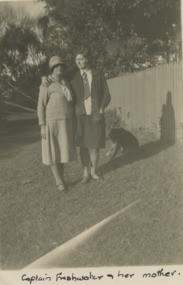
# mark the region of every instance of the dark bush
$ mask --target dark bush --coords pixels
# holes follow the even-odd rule
[[[112,108],[114,109],[110,109],[106,110],[105,114],[106,126],[106,136],[108,139],[108,135],[110,131],[114,128],[118,128],[123,127],[123,129],[126,125],[124,121],[122,119],[121,109],[119,107],[119,113],[116,108]]]

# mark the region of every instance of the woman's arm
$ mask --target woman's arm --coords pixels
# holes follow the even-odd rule
[[[41,85],[39,94],[37,110],[38,118],[39,125],[41,126],[41,134],[42,138],[46,139],[46,107],[48,100],[48,89],[45,87]]]
[[[43,76],[42,78],[41,76],[41,83],[43,87],[49,87],[49,86],[53,81],[50,76],[46,77],[47,76]]]
[[[103,91],[103,100],[102,100],[100,112],[103,112],[104,110],[109,104],[111,100],[111,97],[108,87],[105,77],[102,75],[102,79]]]
[[[42,139],[45,139],[46,141],[46,125],[41,125],[41,135]]]

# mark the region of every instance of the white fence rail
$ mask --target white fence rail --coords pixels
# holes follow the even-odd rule
[[[122,119],[126,122],[128,129],[141,128],[149,129],[157,133],[157,136],[160,137],[160,121],[164,120],[167,121],[166,125],[171,124],[170,129],[175,121],[175,134],[177,141],[182,141],[183,137],[183,69],[182,62],[177,63],[173,63],[152,68],[144,71],[110,79],[108,80],[108,84],[112,98],[110,108],[121,108],[122,114]]]

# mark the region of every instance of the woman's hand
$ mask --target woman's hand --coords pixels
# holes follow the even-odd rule
[[[45,87],[49,87],[49,86],[52,82],[52,80],[48,77],[44,76],[42,77],[41,78],[41,84]]]
[[[46,140],[46,125],[41,125],[41,135],[42,139]]]
[[[104,112],[105,111],[101,108],[100,107],[99,114],[103,114]]]

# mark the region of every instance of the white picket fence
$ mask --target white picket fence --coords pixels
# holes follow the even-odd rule
[[[122,118],[126,123],[129,130],[136,128],[142,128],[149,129],[154,132],[160,137],[160,119],[162,116],[162,111],[165,106],[167,106],[167,97],[170,105],[172,101],[171,107],[174,112],[175,122],[175,128],[176,140],[180,142],[183,140],[183,67],[182,62],[178,62],[159,66],[143,71],[114,78],[108,80],[108,84],[112,99],[111,101],[110,108],[115,108],[119,110],[121,107],[122,114]]]

